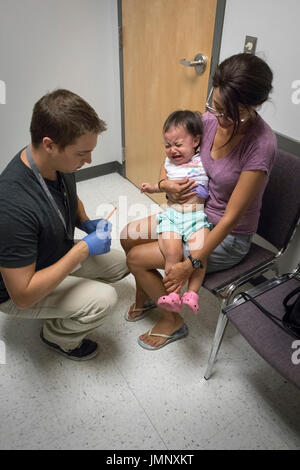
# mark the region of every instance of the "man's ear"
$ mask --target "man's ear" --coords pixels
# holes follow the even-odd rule
[[[52,139],[48,137],[44,137],[42,143],[43,146],[45,151],[48,153],[52,153],[57,147],[57,146],[53,141]]]

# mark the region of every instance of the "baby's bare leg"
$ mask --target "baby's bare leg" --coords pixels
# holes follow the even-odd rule
[[[209,229],[205,228],[194,233],[190,238],[188,242],[189,251],[192,257],[196,256],[195,249],[196,251],[202,248],[205,242],[205,239],[209,233]],[[189,280],[188,289],[189,291],[193,291],[197,293],[201,287],[205,276],[206,268],[206,260],[202,260],[203,268],[195,269],[192,274]]]
[[[159,239],[158,241],[160,249],[165,259],[165,273],[167,274],[170,269],[177,263],[182,261],[183,257],[182,238],[178,233],[174,232],[165,232],[159,235]],[[168,311],[175,312],[179,313],[181,308],[181,302],[179,294],[174,292],[172,292],[167,295],[161,296],[157,301],[157,305],[161,308]]]
[[[203,268],[194,269],[189,279],[187,292],[184,293],[182,297],[182,304],[188,307],[194,314],[198,314],[199,310],[199,299],[198,292],[203,282],[206,270],[206,260],[203,259],[202,262]],[[193,258],[197,258],[197,251],[202,248],[205,240],[205,236],[209,233],[209,229],[201,229],[193,234],[188,241],[188,245],[190,253]]]
[[[159,234],[158,241],[159,247],[165,259],[165,271],[168,271],[172,266],[181,261],[182,261],[183,257],[182,239],[181,235],[175,232],[166,232]]]

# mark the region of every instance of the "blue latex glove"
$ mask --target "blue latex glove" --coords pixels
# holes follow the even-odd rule
[[[106,220],[104,219],[95,219],[91,220],[88,220],[84,221],[81,225],[81,229],[87,233],[88,234],[89,234],[95,231],[97,227],[97,224],[101,221]]]
[[[89,250],[89,256],[93,256],[102,254],[106,253],[110,251],[111,243],[111,227],[112,227],[110,222],[104,219],[97,223],[97,229],[93,232],[89,234],[81,240],[86,242],[88,246]]]

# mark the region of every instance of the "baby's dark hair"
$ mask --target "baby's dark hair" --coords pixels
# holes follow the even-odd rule
[[[175,127],[182,126],[186,128],[187,132],[193,136],[193,137],[202,136],[203,130],[202,121],[202,117],[201,113],[197,111],[185,110],[177,110],[170,114],[166,120],[163,126],[163,133],[167,132],[171,127]]]

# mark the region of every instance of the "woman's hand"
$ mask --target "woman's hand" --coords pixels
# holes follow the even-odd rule
[[[181,180],[165,180],[160,183],[160,187],[161,191],[166,192],[170,201],[175,203],[182,204],[188,202],[191,197],[192,196],[196,195],[196,191],[190,191],[199,185],[195,182],[196,181],[185,178]]]
[[[190,277],[193,271],[193,268],[189,260],[185,260],[185,261],[177,263],[170,268],[169,270],[165,271],[165,275],[163,279],[164,285],[168,293],[175,292],[179,294],[181,288],[186,282]]]

